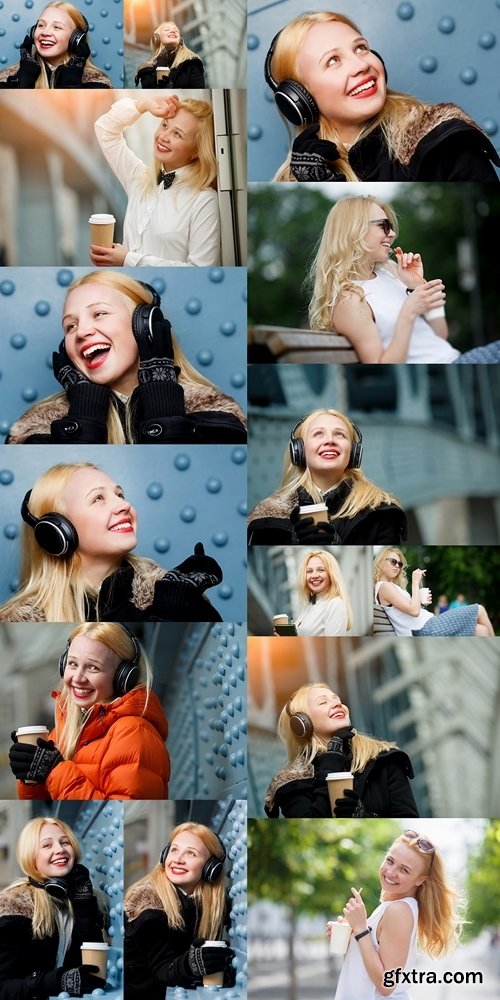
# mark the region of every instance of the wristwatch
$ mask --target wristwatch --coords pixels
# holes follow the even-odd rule
[[[369,926],[364,930],[358,934],[354,936],[356,941],[358,941],[362,938],[370,933],[372,929],[371,926]]]

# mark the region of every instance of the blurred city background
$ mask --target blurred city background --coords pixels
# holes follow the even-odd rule
[[[170,798],[213,800],[228,796],[245,799],[246,793],[246,711],[245,632],[242,626],[230,622],[219,625],[171,623],[151,623],[130,626],[142,642],[153,667],[154,677],[153,687],[164,709],[169,725],[167,744],[171,760]],[[60,683],[58,662],[73,627],[68,624],[36,623],[0,624],[2,655],[0,678],[3,694],[0,711],[0,799],[17,799],[16,783],[9,766],[8,752],[11,742],[10,731],[25,724],[46,725],[52,730],[54,722],[54,703],[51,693]],[[161,828],[157,837],[164,837]]]
[[[496,185],[485,183],[356,183],[251,185],[248,194],[249,323],[297,328],[309,326],[307,312],[312,288],[304,283],[327,216],[336,201],[347,196],[369,195],[391,205],[399,219],[399,234],[392,244],[421,254],[427,279],[440,277],[446,285],[446,309],[451,343],[462,352],[500,338],[500,307],[497,292],[497,268],[490,248],[495,245],[500,211],[500,195]],[[250,360],[264,360],[264,348],[250,348]]]
[[[500,774],[497,764],[500,747],[500,640],[495,638],[398,637],[386,635],[367,638],[279,637],[249,637],[248,644],[249,760],[249,816],[264,816],[263,802],[268,783],[284,764],[287,756],[276,735],[277,720],[283,707],[300,685],[325,681],[349,708],[352,725],[359,731],[377,738],[394,741],[410,756],[415,774],[411,785],[421,817],[496,816],[500,810]]]
[[[409,519],[409,543],[438,545],[497,544],[500,540],[500,374],[497,366],[355,365],[258,365],[248,367],[249,403],[249,474],[248,497],[249,509],[279,488],[291,430],[302,417],[319,408],[336,408],[353,418],[364,436],[363,470],[369,479],[398,497]]]
[[[173,21],[181,32],[185,45],[203,60],[207,85],[213,87],[246,87],[246,3],[242,0],[232,0],[228,3],[223,0],[123,0],[125,24],[124,33],[126,86],[133,87],[138,66],[151,57],[150,40],[154,29],[163,21]]]
[[[392,820],[287,820],[283,822],[249,820],[249,915],[248,919],[250,980],[248,996],[254,1000],[333,1000],[343,959],[330,955],[326,933],[326,920],[335,920],[352,894],[351,886],[361,887],[368,915],[378,906],[380,891],[378,869],[387,849],[408,823]],[[498,819],[459,819],[411,820],[411,828],[440,848],[448,877],[459,892],[466,907],[466,921],[461,942],[454,953],[438,960],[418,952],[414,970],[425,977],[410,992],[417,1000],[496,1000],[500,992],[500,823]],[[455,977],[455,983],[441,981],[445,972]]]

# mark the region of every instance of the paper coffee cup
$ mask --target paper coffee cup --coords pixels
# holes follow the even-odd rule
[[[344,771],[346,772],[330,772],[326,777],[327,786],[330,800],[332,815],[334,815],[334,808],[336,799],[342,797],[345,789],[353,789],[353,773]]]
[[[288,614],[278,614],[273,616],[272,620],[274,626],[288,625],[289,623]]]
[[[115,223],[116,221],[112,214],[92,214],[88,221],[90,226],[90,244],[98,245],[102,247],[111,248],[113,244]]]
[[[220,970],[209,975],[203,976],[203,987],[212,987],[216,986],[220,987],[223,985],[224,975],[224,971]],[[227,943],[224,941],[216,940],[214,941],[206,940],[202,946],[202,950],[205,947],[216,947],[227,948]]]
[[[320,504],[314,504],[299,507],[299,519],[304,519],[310,517],[312,517],[315,524],[316,524],[322,521],[328,521],[328,508],[326,504],[322,503]]]
[[[429,321],[430,320],[441,318],[445,318],[445,307],[442,305],[429,310],[423,314],[425,319]]]
[[[421,605],[425,606],[430,604],[432,599],[431,592],[430,588],[425,587],[419,589],[419,593],[420,601]]]
[[[16,736],[19,743],[27,743],[37,747],[37,739],[40,738],[47,740],[49,736],[49,730],[44,726],[30,726],[26,727],[21,727],[16,730]],[[35,785],[36,782],[29,780],[25,780],[25,784]]]
[[[352,931],[350,925],[346,922],[334,921],[330,923],[331,930],[330,943],[330,955],[344,956],[346,952],[350,939]]]
[[[109,946],[102,942],[83,942],[81,945],[82,964],[94,965],[99,967],[99,972],[94,974],[105,980],[107,976],[107,967]]]
[[[164,78],[168,78],[170,75],[170,68],[163,66],[156,66],[156,74],[157,80]]]

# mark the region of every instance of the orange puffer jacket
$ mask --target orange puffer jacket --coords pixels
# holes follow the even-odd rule
[[[95,705],[81,733],[73,759],[62,761],[51,770],[44,784],[26,785],[18,780],[18,794],[20,799],[78,800],[101,799],[166,799],[168,795],[168,782],[170,774],[170,760],[165,744],[168,728],[167,722],[162,706],[154,692],[150,692],[145,710],[146,690],[142,685],[109,703]],[[58,699],[56,706],[56,717],[60,727],[64,718]],[[49,736],[55,743],[55,728]]]

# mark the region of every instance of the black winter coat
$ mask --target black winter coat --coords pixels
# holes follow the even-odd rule
[[[328,508],[329,517],[339,537],[339,544],[399,544],[407,538],[407,522],[405,513],[396,502],[383,503],[376,508],[365,508],[352,518],[336,518],[336,513],[344,503],[352,487],[351,480],[344,480],[338,488],[325,494],[325,502]],[[284,498],[274,495],[259,503],[249,517],[248,540],[250,545],[287,545],[301,544],[294,530],[294,519],[298,514],[298,507],[315,502],[305,489],[301,488],[289,498]],[[324,536],[318,535],[318,543],[325,543]]]
[[[363,771],[354,775],[353,788],[358,794],[367,815],[388,818],[419,816],[409,781],[414,775],[410,759],[405,752],[397,748],[382,752],[367,763]],[[338,754],[326,752],[317,756],[313,761],[314,776],[289,780],[282,784],[275,793],[272,801],[266,801],[266,814],[272,818],[278,818],[280,810],[286,818],[332,817],[326,779],[326,775],[337,767]]]
[[[140,86],[144,89],[173,89],[177,88],[190,89],[205,89],[205,82],[203,62],[200,58],[196,57],[184,61],[179,66],[172,69],[168,77],[157,79],[156,65],[146,65],[139,69],[135,78],[136,86]]]
[[[186,967],[186,955],[195,938],[198,919],[195,900],[178,890],[185,927],[181,929],[170,929],[166,914],[157,895],[152,887],[139,886],[127,896],[125,907],[124,963],[125,975],[124,1000],[165,1000],[166,987],[181,986],[188,989],[193,989],[201,984]],[[224,985],[235,985],[229,969],[225,976]]]
[[[32,922],[33,907],[31,889],[20,886],[0,893],[0,1000],[47,1000],[49,994],[44,987],[43,976],[55,969],[59,940],[57,934],[41,939],[33,939]],[[80,944],[86,940],[102,941],[102,922],[98,914],[95,896],[88,913],[83,919],[76,916],[70,945],[66,953],[62,968],[71,969],[81,965]]]

